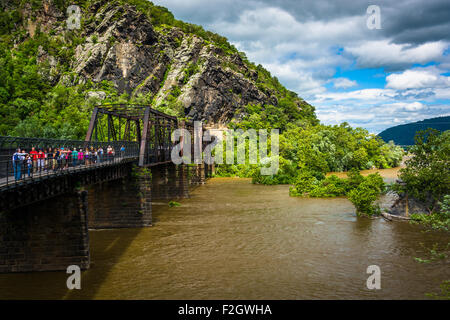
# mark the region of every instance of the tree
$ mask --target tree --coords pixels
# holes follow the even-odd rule
[[[350,190],[347,195],[348,199],[352,202],[355,207],[358,214],[362,214],[373,215],[379,213],[379,207],[374,204],[380,194],[384,191],[385,187],[384,181],[381,176],[377,173],[368,175],[355,189]]]
[[[429,209],[430,213],[436,211],[439,202],[443,200],[444,196],[450,193],[450,130],[446,131],[441,134],[436,129],[429,129],[424,131],[420,131],[415,138],[415,145],[411,148],[412,158],[406,161],[406,168],[400,170],[400,179],[404,182],[395,186],[397,191],[405,192],[409,195],[425,203]]]

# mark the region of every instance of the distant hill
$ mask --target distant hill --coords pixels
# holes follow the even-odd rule
[[[378,134],[386,143],[392,140],[398,145],[414,145],[414,137],[417,131],[425,130],[428,128],[433,128],[442,132],[443,131],[450,130],[450,116],[443,117],[438,117],[407,124],[395,126],[387,129]]]

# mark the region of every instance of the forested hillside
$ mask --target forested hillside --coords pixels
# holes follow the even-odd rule
[[[450,129],[450,116],[445,117],[440,117],[427,119],[420,121],[392,127],[382,131],[379,135],[385,142],[394,141],[396,144],[401,145],[409,146],[414,144],[414,138],[417,132],[431,128],[435,129],[441,132],[443,132]]]

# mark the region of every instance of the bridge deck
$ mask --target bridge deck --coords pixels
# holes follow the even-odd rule
[[[21,167],[21,172],[22,178],[16,181],[14,175],[9,175],[6,177],[0,179],[0,190],[16,187],[20,185],[38,182],[39,181],[57,176],[71,174],[82,171],[86,171],[93,170],[107,166],[117,165],[121,163],[132,161],[137,161],[138,157],[136,156],[130,156],[126,157],[115,157],[111,160],[106,160],[99,163],[81,164],[74,166],[70,166],[66,168],[54,169],[47,166],[44,170],[32,173],[28,177],[28,172],[26,168]]]
[[[192,136],[195,128],[194,124],[189,121],[178,122],[177,118],[152,109],[150,105],[107,104],[94,107],[85,140],[46,139],[37,137],[29,138],[20,137],[0,136],[0,191],[20,185],[31,183],[59,175],[66,175],[81,171],[99,168],[110,163],[92,161],[99,155],[104,159],[110,155],[122,156],[122,158],[116,158],[113,162],[129,159],[138,160],[137,164],[142,167],[148,167],[171,162],[171,155],[174,145],[172,135],[177,128],[182,128]],[[72,165],[72,156],[77,157],[74,151],[82,152],[80,161],[84,162],[83,157],[87,152],[90,161],[89,165]],[[20,168],[20,179],[16,178],[17,162],[13,162],[13,155],[18,149],[22,152],[18,155],[25,159]],[[64,168],[69,163],[67,168],[62,169],[58,162],[56,171],[53,158],[65,153],[68,159],[62,159]],[[28,178],[28,165],[29,157],[33,158],[32,167],[33,173]],[[45,161],[46,171],[36,171],[41,161]],[[191,138],[191,150],[195,149]],[[39,151],[39,157],[35,153]],[[44,159],[36,159],[42,156]]]

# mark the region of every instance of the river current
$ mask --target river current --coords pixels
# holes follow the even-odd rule
[[[63,272],[0,274],[0,299],[269,299],[424,299],[426,293],[438,291],[441,282],[450,278],[449,257],[430,263],[419,263],[414,258],[428,259],[431,247],[445,248],[450,241],[449,233],[433,231],[405,222],[388,222],[381,218],[370,219],[357,217],[353,205],[345,198],[319,199],[288,197],[289,185],[270,186],[253,185],[249,179],[215,178],[194,190],[189,199],[180,200],[181,207],[169,207],[166,202],[153,202],[153,227],[145,228],[90,231],[92,268],[82,272],[81,290],[67,290],[66,285],[67,274]],[[367,290],[366,281],[369,276],[366,272],[369,265],[378,265],[381,271],[381,290]],[[383,172],[387,180],[394,180],[396,173],[394,169]]]

